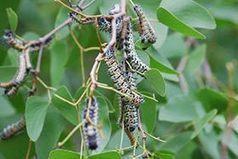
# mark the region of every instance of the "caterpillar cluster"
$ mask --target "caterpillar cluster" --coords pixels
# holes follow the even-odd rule
[[[138,128],[139,124],[139,106],[143,101],[143,97],[136,92],[137,88],[134,76],[136,72],[137,73],[143,74],[150,69],[138,56],[136,51],[134,42],[132,26],[130,17],[126,16],[123,16],[116,19],[116,30],[117,40],[116,45],[108,45],[104,50],[104,59],[108,67],[108,71],[115,86],[117,90],[124,94],[128,95],[132,100],[130,100],[124,96],[121,95],[119,99],[120,101],[121,114],[120,117],[120,124],[124,126],[124,129],[132,145],[135,145],[136,141],[134,134],[134,131]],[[153,31],[149,29],[150,25],[145,23],[146,17],[145,19],[144,14],[141,9],[142,14],[139,19],[144,22],[139,24],[142,25],[143,33],[141,32],[142,43],[154,43],[156,39],[154,41],[152,35]],[[103,17],[98,21],[99,29],[111,33],[111,22]],[[124,56],[122,63],[119,63],[115,56],[116,49],[121,50]],[[113,10],[112,8],[108,14],[117,14],[120,9],[121,8],[115,5]],[[150,30],[150,32],[147,31]]]
[[[94,97],[89,97],[86,102],[86,107],[83,112],[83,122],[84,120],[83,129],[83,133],[85,141],[85,142],[87,146],[90,150],[95,150],[98,148],[99,144],[99,135],[97,126],[98,122],[98,103],[96,98]],[[88,121],[87,117],[88,117],[90,121]]]
[[[131,89],[130,88],[129,83],[128,85],[128,80],[125,78],[124,73],[122,69],[118,63],[116,59],[114,54],[115,52],[115,47],[109,45],[105,48],[104,53],[105,57],[104,58],[105,61],[107,66],[108,66],[108,71],[110,75],[112,80],[114,83],[116,88],[121,92],[127,95],[131,98],[131,101],[134,105],[139,106],[144,101],[143,97],[135,92]]]
[[[16,94],[17,91],[19,87],[25,80],[28,74],[29,70],[31,67],[31,65],[28,52],[24,53],[21,53],[19,56],[19,66],[17,71],[12,80],[9,81],[11,82],[1,83],[0,82],[0,87],[5,88],[5,94],[9,96],[12,95]]]
[[[141,42],[145,44],[151,43],[149,44],[151,44],[155,43],[157,39],[155,33],[155,32],[152,27],[145,14],[142,9],[142,7],[137,4],[135,5],[134,6],[134,10],[137,15],[139,19],[138,22],[139,20],[139,31],[141,39]]]
[[[20,120],[15,123],[12,124],[7,126],[7,127],[3,129],[4,130],[0,133],[0,137],[2,140],[6,140],[17,134],[25,128],[25,120],[26,119],[22,118]]]

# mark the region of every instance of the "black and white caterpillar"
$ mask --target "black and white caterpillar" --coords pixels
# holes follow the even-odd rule
[[[144,101],[143,97],[135,92],[131,89],[127,79],[125,78],[124,73],[122,69],[118,63],[116,59],[114,54],[115,52],[115,47],[109,45],[105,48],[104,53],[104,59],[108,67],[108,71],[115,86],[119,91],[127,95],[131,98],[131,101],[134,105],[139,106]],[[125,98],[126,100],[126,96],[121,98]]]
[[[25,120],[26,119],[22,118],[20,120],[15,123],[12,124],[7,126],[7,127],[3,129],[4,130],[0,133],[0,137],[3,141],[4,140],[11,138],[11,137],[16,135],[20,132],[25,128]]]
[[[16,93],[19,87],[25,80],[28,74],[30,69],[31,69],[31,64],[29,56],[29,52],[24,52],[19,55],[19,66],[17,71],[12,80],[9,81],[11,82],[0,83],[0,87],[5,88],[5,94],[9,96],[12,95]]]
[[[99,144],[99,135],[97,126],[98,122],[98,103],[96,98],[94,97],[89,97],[86,102],[86,107],[83,112],[83,122],[84,120],[83,129],[83,133],[85,141],[85,142],[87,146],[90,150],[95,150],[98,148]],[[88,117],[90,121],[88,121],[87,117]]]
[[[141,42],[145,44],[151,43],[149,44],[151,44],[155,43],[157,39],[155,33],[155,32],[152,27],[146,16],[141,7],[142,6],[140,6],[136,4],[135,6],[134,4],[134,10],[137,15],[139,19],[138,22],[139,20],[139,33],[141,38]]]
[[[99,17],[97,21],[98,22],[99,30],[106,32],[112,33],[111,32],[111,20],[107,19],[108,18],[101,16],[103,17]],[[120,34],[122,27],[122,17],[118,17],[116,20],[116,25],[117,35],[117,39],[119,39]],[[109,15],[111,15],[118,14],[120,11],[120,6],[119,4],[115,4],[112,8],[112,9],[109,10]]]
[[[134,41],[132,28],[130,20],[129,21],[127,24],[127,31],[124,41],[124,50],[126,54],[127,58],[126,56],[128,62],[129,62],[133,70],[134,70],[143,74],[144,73],[149,70],[149,67],[143,62],[141,60],[138,56],[136,52],[135,47]]]

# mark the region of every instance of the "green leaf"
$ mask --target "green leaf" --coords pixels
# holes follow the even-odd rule
[[[177,134],[172,138],[166,141],[166,143],[162,144],[159,148],[159,150],[163,150],[168,151],[174,153],[176,153],[181,149],[190,141],[191,141],[191,138],[192,132],[188,131],[187,132],[183,132],[179,134]]]
[[[68,17],[68,12],[69,14],[68,10],[63,7],[59,10],[57,17],[56,16],[55,27],[56,27],[63,23]],[[66,27],[60,30],[60,31],[56,33],[56,39],[59,40],[66,38],[70,33],[68,27]]]
[[[62,86],[56,91],[52,99],[52,103],[60,112],[68,121],[75,125],[79,124],[78,123],[78,119],[77,116],[78,116],[76,108],[76,106],[74,106],[67,102],[61,99],[66,99],[68,101],[73,102],[73,99],[70,93],[66,87],[64,86]]]
[[[9,80],[11,80],[15,73],[17,69],[17,67],[9,66],[1,66],[0,69],[0,75],[4,75],[5,76],[1,76],[1,82],[5,82]]]
[[[104,152],[102,153],[89,156],[88,159],[121,159],[121,156],[118,151],[107,151],[109,152]]]
[[[159,151],[155,153],[155,156],[159,158],[160,159],[175,159],[175,154],[172,153],[167,151]]]
[[[204,62],[206,54],[206,46],[205,44],[200,46],[199,46],[190,54],[187,65],[185,69],[185,71],[189,73],[189,74],[194,73],[195,73],[196,70],[199,69],[203,62]]]
[[[165,57],[170,58],[175,58],[180,57],[184,55],[186,51],[186,47],[184,41],[184,40],[181,34],[177,33],[172,33],[174,34],[169,35],[166,40],[165,42],[159,50],[161,54]]]
[[[157,113],[156,109],[157,103],[155,101],[146,99],[144,103],[140,106],[141,119],[144,126],[145,125],[146,127],[148,132],[151,133],[153,130],[156,123],[157,117]]]
[[[51,151],[48,159],[81,159],[81,156],[79,153],[71,151],[60,149],[55,150]],[[82,157],[82,159],[84,159],[84,157]]]
[[[22,133],[8,140],[1,140],[0,144],[0,148],[1,152],[0,155],[0,159],[24,159],[26,155],[26,151],[28,146],[29,138],[26,133]],[[33,156],[34,150],[32,150],[30,156],[31,159]],[[14,153],[13,150],[16,150],[17,152],[18,153]],[[4,120],[6,120],[5,118]]]
[[[213,158],[220,158],[220,136],[216,134],[215,130],[214,130],[207,132],[206,130],[202,130],[204,131],[201,131],[198,137],[202,147],[203,147],[203,150]]]
[[[162,23],[168,26],[172,29],[179,32],[184,33],[182,34],[193,36],[199,39],[204,39],[205,37],[204,35],[192,27],[198,28],[213,29],[217,28],[216,27],[215,21],[214,19],[210,14],[207,9],[206,9],[197,3],[191,0],[162,0],[160,6],[157,11],[157,16],[161,23]]]
[[[29,97],[26,103],[25,117],[26,121],[26,126],[28,135],[32,141],[36,141],[39,137],[42,131],[45,119],[46,114],[48,109],[49,104],[47,99],[45,98],[35,96],[33,97]]]
[[[187,95],[180,95],[169,99],[168,103],[161,107],[159,113],[159,120],[173,122],[175,123],[192,121],[198,117],[198,115],[196,111],[196,107],[201,106],[200,102],[196,100],[191,96]]]
[[[145,79],[158,94],[162,96],[165,96],[165,82],[160,72],[158,72],[160,71],[156,69],[152,69],[148,71],[145,74],[146,79]]]
[[[225,21],[231,22],[235,24],[238,24],[238,17],[235,15],[238,15],[238,13],[237,6],[229,5],[231,6],[221,4],[220,6],[214,6],[210,9],[213,14],[216,18],[217,19]]]
[[[66,123],[62,116],[56,111],[53,108],[55,107],[49,107],[51,108],[47,114],[44,127],[43,129],[40,137],[35,144],[36,153],[39,158],[48,158],[48,156],[50,152],[53,148],[57,146],[57,142],[61,134],[65,127]]]
[[[17,28],[18,21],[18,17],[14,10],[11,8],[7,8],[6,10],[8,18],[8,19],[10,26],[11,30],[15,32]]]
[[[153,66],[150,66],[158,69],[162,72],[170,74],[178,74],[173,68],[169,61],[160,54],[154,47],[151,47],[146,50],[144,51],[148,54],[154,59],[155,63],[154,66],[152,63],[151,65]]]
[[[197,97],[204,106],[205,107],[207,111],[211,111],[213,109],[217,109],[219,113],[223,111],[226,110],[228,102],[228,100],[225,94],[216,90],[214,90],[210,88],[203,88],[205,89],[201,89],[196,93]]]
[[[5,97],[1,96],[0,97],[0,104],[1,102],[0,107],[0,111],[1,109],[0,113],[0,117],[8,117],[6,116],[14,115],[15,111],[11,104]]]
[[[203,117],[201,119],[197,119],[194,124],[195,128],[195,130],[192,135],[192,138],[196,137],[201,131],[208,122],[214,118],[217,113],[217,110],[213,110],[211,111]]]
[[[53,86],[59,86],[60,83],[64,74],[65,69],[65,65],[68,59],[69,55],[67,51],[67,46],[65,42],[66,41],[56,41],[51,45],[50,52],[51,59],[50,64],[51,82]]]

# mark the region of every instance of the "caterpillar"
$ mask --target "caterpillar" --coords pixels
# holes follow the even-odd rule
[[[11,47],[17,50],[23,50],[25,47],[25,42],[16,38],[12,31],[8,30],[5,30],[5,32],[3,38],[4,39],[6,44],[10,47]]]
[[[101,16],[103,17],[99,17],[97,21],[98,27],[99,25],[99,30],[107,32],[111,32],[111,21],[107,19],[108,18]],[[117,35],[117,39],[119,39],[119,37],[122,27],[122,17],[118,17],[116,20],[116,25]],[[118,14],[120,11],[120,5],[116,4],[111,8],[113,9],[110,9],[109,14],[110,15]]]
[[[29,42],[22,40],[21,40],[15,37],[14,33],[13,32],[9,30],[5,30],[5,33],[3,37],[4,41],[8,46],[20,51],[24,50],[27,46],[28,46],[30,50],[28,51],[36,51],[40,50],[40,49],[43,44],[41,41],[27,41]],[[44,47],[49,46],[47,45],[51,42],[52,38],[53,37],[50,37],[44,41]]]
[[[134,105],[129,103],[130,102],[124,101],[122,99],[121,103],[123,119],[124,124],[124,128],[129,131],[132,132],[138,127],[138,110]]]
[[[12,124],[7,126],[7,127],[3,129],[4,130],[0,133],[0,137],[3,141],[4,140],[8,139],[17,134],[25,128],[25,120],[26,119],[22,118],[20,120],[15,123]]]
[[[17,72],[15,76],[12,80],[12,82],[16,85],[20,85],[24,80],[27,74],[27,68],[26,63],[27,65],[26,60],[26,54],[23,53],[19,55],[19,67]]]
[[[129,62],[133,70],[134,70],[143,74],[144,73],[149,70],[149,68],[146,64],[142,62],[140,58],[138,56],[136,52],[135,47],[133,35],[132,28],[130,20],[129,20],[127,27],[127,32],[124,42],[124,50],[126,54],[128,62]]]
[[[83,112],[83,122],[84,120],[83,128],[83,133],[85,141],[85,142],[87,146],[90,150],[96,150],[98,147],[98,140],[99,136],[97,127],[98,119],[98,103],[96,98],[94,97],[89,97],[86,102],[86,106],[87,105]],[[87,114],[90,120],[89,122],[87,119]]]
[[[17,73],[14,75],[13,79],[9,82],[4,83],[0,83],[0,87],[5,88],[5,94],[8,95],[12,95],[16,93],[18,89],[18,88],[24,81],[28,73],[27,68],[27,59],[29,60],[27,56],[29,56],[29,54],[21,53],[19,56],[19,65]]]
[[[123,93],[128,95],[132,100],[131,102],[135,105],[138,106],[144,101],[143,97],[132,90],[131,90],[127,80],[124,76],[124,72],[123,72],[121,67],[119,65],[114,55],[115,49],[115,47],[109,45],[105,48],[104,53],[104,57],[105,55],[104,61],[105,59],[106,64],[108,67],[108,71],[114,84],[117,89],[118,90]],[[124,97],[123,97],[123,98],[127,99]]]
[[[135,136],[132,132],[125,130],[125,132],[128,138],[129,139],[132,146],[136,146],[137,142]]]
[[[152,27],[146,16],[141,7],[142,6],[140,6],[136,4],[135,6],[134,4],[134,10],[137,15],[139,19],[139,33],[141,38],[141,42],[145,44],[151,43],[149,44],[151,44],[155,43],[157,39],[155,33],[155,32]]]

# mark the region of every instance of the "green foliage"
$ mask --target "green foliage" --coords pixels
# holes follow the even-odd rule
[[[143,62],[149,65],[151,69],[141,77],[137,75],[138,91],[146,96],[145,101],[139,108],[142,125],[147,135],[146,149],[151,153],[151,158],[166,159],[215,159],[222,158],[233,159],[238,158],[238,130],[237,126],[238,100],[237,96],[238,85],[237,80],[238,76],[237,57],[238,43],[237,39],[238,13],[238,5],[237,0],[208,0],[131,0],[136,4],[140,4],[148,19],[156,32],[157,42],[144,51],[137,30],[136,15],[133,11],[133,5],[127,0],[127,13],[132,17],[136,50]],[[118,98],[118,94],[112,90],[113,85],[104,62],[101,63],[98,75],[98,82],[103,83],[101,88],[97,87],[93,94],[98,99],[99,111],[98,125],[100,142],[98,151],[88,151],[85,146],[81,147],[84,140],[82,136],[82,112],[86,105],[86,98],[90,95],[90,91],[88,78],[93,64],[99,51],[99,44],[95,25],[78,25],[74,23],[69,29],[68,25],[56,33],[48,47],[44,49],[40,74],[37,83],[37,92],[33,97],[28,97],[28,91],[31,86],[31,80],[27,79],[25,83],[19,90],[16,96],[6,97],[2,88],[0,90],[0,126],[1,130],[9,124],[17,121],[22,115],[26,119],[26,129],[6,141],[0,139],[0,159],[25,159],[29,149],[29,159],[36,157],[40,159],[108,159],[131,158],[134,151],[130,146],[130,142],[118,123],[118,118],[120,114]],[[67,19],[70,11],[58,3],[48,0],[21,0],[17,1],[10,0],[0,2],[0,30],[1,36],[4,29],[10,28],[16,35],[27,40],[34,40],[44,35]],[[18,68],[18,51],[7,47],[0,41],[0,82],[10,81]],[[89,15],[107,14],[113,3],[119,3],[120,0],[99,0],[82,13]],[[32,65],[36,66],[38,51],[30,54]],[[107,43],[109,39],[108,35],[100,31],[101,43]],[[140,144],[135,151],[136,156],[146,152]],[[74,43],[76,38],[80,44]],[[72,38],[71,34],[75,34],[75,39]],[[137,137],[138,141],[141,142],[141,138]],[[138,131],[136,137],[141,135]]]
[[[9,22],[11,30],[16,31],[18,22],[18,16],[17,15],[12,8],[7,8],[6,10],[8,17]]]

